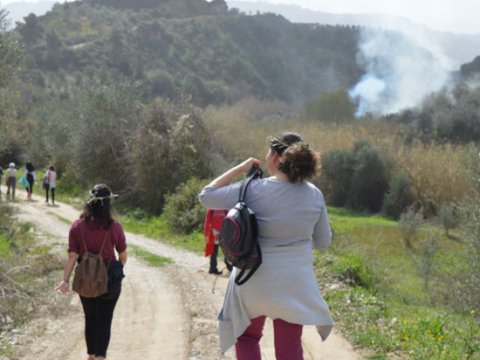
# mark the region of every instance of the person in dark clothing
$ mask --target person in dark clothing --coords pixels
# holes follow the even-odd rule
[[[31,162],[27,162],[25,166],[25,175],[29,185],[27,188],[27,198],[28,200],[32,200],[33,187],[35,179],[35,169]]]
[[[109,187],[103,184],[99,184],[94,186],[90,193],[90,196],[79,219],[72,224],[69,234],[68,258],[64,268],[64,278],[55,290],[64,293],[69,293],[69,280],[76,262],[81,260],[82,255],[87,251],[97,254],[101,253],[110,270],[116,261],[115,251],[116,249],[121,266],[125,265],[127,259],[126,242],[125,235],[121,224],[114,220],[111,215],[111,201],[116,195],[112,193]],[[116,304],[121,292],[120,284],[113,293],[108,292],[108,296],[104,295],[91,298],[80,296],[85,316],[85,336],[88,356],[88,360],[105,359],[110,339],[113,314]]]
[[[45,201],[48,205],[49,201],[49,191],[51,194],[52,205],[55,205],[55,198],[56,184],[57,174],[55,170],[54,166],[50,166],[46,172],[42,180],[44,189],[46,193],[46,199]]]

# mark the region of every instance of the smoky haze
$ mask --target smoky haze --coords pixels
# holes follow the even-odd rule
[[[357,116],[361,116],[367,113],[382,115],[397,112],[408,107],[414,106],[420,103],[424,97],[445,87],[449,82],[452,65],[442,51],[433,44],[421,33],[408,31],[382,31],[364,28],[361,32],[358,54],[358,60],[367,72],[350,91],[350,96],[359,103]]]

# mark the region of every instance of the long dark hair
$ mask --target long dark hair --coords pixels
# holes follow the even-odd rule
[[[111,199],[116,196],[106,184],[96,184],[90,192],[90,196],[85,205],[80,218],[89,223],[103,226],[106,230],[110,227],[113,221],[112,212]]]
[[[32,163],[31,162],[27,162],[25,166],[28,172],[32,172],[36,170],[35,169]]]
[[[319,166],[320,160],[319,154],[311,149],[309,146],[299,134],[292,132],[286,132],[274,137],[270,137],[270,149],[280,155],[278,167],[279,170],[286,174],[290,182],[294,182],[303,181],[316,175]]]

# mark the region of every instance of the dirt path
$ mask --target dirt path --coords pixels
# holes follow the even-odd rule
[[[131,256],[125,269],[126,276],[121,297],[115,311],[109,354],[110,359],[120,360],[141,359],[197,360],[234,359],[234,352],[230,350],[224,354],[219,353],[215,318],[220,308],[228,279],[225,275],[218,278],[213,292],[214,277],[205,271],[208,267],[208,259],[135,234],[127,233],[127,243],[139,246],[153,253],[173,259],[175,263],[159,269],[148,267]],[[66,298],[52,292],[52,302],[58,304],[60,316],[42,317],[34,321],[25,338],[19,342],[20,358],[24,360],[81,359],[85,356],[83,333],[83,316],[78,298],[75,294]],[[78,217],[79,211],[65,204],[54,207],[45,205],[40,197],[36,197],[34,202],[21,201],[15,203],[19,220],[33,223],[36,235],[43,241],[53,245],[60,251],[64,251],[70,222]],[[355,360],[361,358],[344,339],[335,332],[323,344],[313,326],[306,326],[302,340],[304,346],[305,360],[323,359],[336,360]],[[262,344],[263,360],[275,360],[271,323],[267,323]]]

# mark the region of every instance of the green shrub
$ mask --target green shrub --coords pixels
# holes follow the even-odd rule
[[[142,208],[153,214],[160,214],[164,205],[165,196],[173,191],[177,185],[185,182],[193,176],[201,177],[207,177],[209,166],[208,155],[208,135],[196,110],[187,104],[178,105],[158,100],[146,107],[142,119],[137,120],[137,129],[132,133],[130,150],[127,156],[129,167],[128,186],[126,190],[129,205]]]
[[[341,90],[336,92],[324,93],[316,98],[312,101],[306,104],[305,111],[307,118],[328,122],[340,123],[345,122],[351,122],[355,120],[355,109],[356,107],[349,96],[345,91]]]
[[[389,217],[394,219],[398,219],[403,212],[414,202],[413,194],[411,192],[411,185],[409,177],[406,174],[402,173],[395,176],[390,180],[389,185],[389,189],[383,200],[382,212]]]
[[[66,149],[72,153],[70,167],[79,183],[106,183],[114,189],[122,189],[125,178],[130,176],[131,170],[125,171],[128,164],[126,160],[131,151],[127,146],[131,135],[137,127],[141,106],[137,89],[126,83],[120,85],[100,87],[92,87],[89,92],[82,96],[79,106],[78,111],[72,111],[71,120],[76,119],[77,125],[72,135],[72,149]]]
[[[165,206],[163,214],[168,225],[172,231],[183,234],[188,234],[196,230],[202,229],[205,216],[205,209],[199,204],[198,195],[203,187],[206,185],[208,181],[195,178],[190,178],[187,182],[182,184],[177,187],[175,192],[166,196]]]
[[[322,158],[322,167],[321,186],[327,198],[328,203],[333,206],[344,206],[347,201],[347,193],[351,182],[353,170],[354,160],[350,152],[345,150],[332,150],[324,155]]]
[[[472,310],[476,311],[477,321],[480,316],[480,287],[478,286],[480,282],[480,223],[478,220],[480,216],[480,154],[478,148],[472,147],[467,152],[467,168],[473,189],[472,193],[460,204],[459,208],[466,235],[465,240],[465,252],[463,256],[462,269],[453,277],[452,282],[453,292],[455,296],[453,306],[462,310],[470,311]]]
[[[324,190],[328,201],[331,205],[338,206],[347,206],[357,210],[366,210],[372,212],[377,212],[381,210],[383,198],[388,188],[390,161],[382,155],[379,151],[372,147],[368,141],[361,140],[356,142],[351,151],[341,150],[334,150],[326,154],[322,159],[322,171],[321,186]]]
[[[439,250],[440,250],[438,237],[432,233],[420,243],[420,258],[418,264],[418,270],[419,274],[424,280],[424,289],[427,290],[432,276],[434,272],[435,257]]]
[[[410,208],[409,210],[405,212],[400,215],[400,219],[398,223],[398,227],[401,232],[404,244],[407,249],[413,249],[412,241],[420,227],[423,223],[423,217],[421,213],[417,212]]]
[[[352,153],[354,158],[354,169],[349,192],[350,201],[353,209],[361,210],[365,210],[378,213],[381,209],[383,198],[388,189],[389,177],[389,161],[376,149],[367,141],[359,141],[355,143]]]
[[[0,208],[0,334],[5,330],[17,326],[30,318],[33,314],[38,313],[38,309],[51,297],[44,295],[51,292],[51,284],[43,280],[50,274],[60,270],[61,264],[54,255],[48,253],[49,247],[38,247],[30,230],[32,225],[28,223],[18,223],[14,218],[14,214],[10,206],[2,204]],[[0,335],[0,349],[5,344]]]
[[[438,217],[445,231],[445,236],[450,236],[449,231],[457,227],[458,227],[460,220],[458,215],[455,210],[454,206],[450,204],[446,204],[441,206],[438,212]]]
[[[339,258],[338,262],[333,266],[333,272],[343,281],[353,286],[359,286],[367,289],[371,289],[375,283],[375,279],[374,272],[371,265],[367,264],[363,258],[359,256],[355,255],[349,255],[351,256]]]

